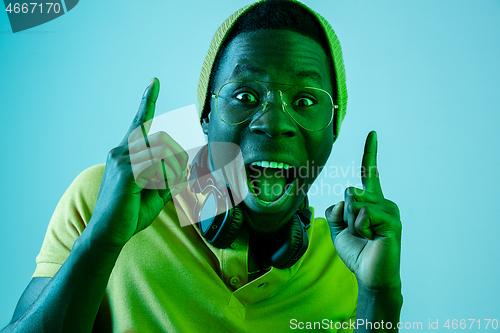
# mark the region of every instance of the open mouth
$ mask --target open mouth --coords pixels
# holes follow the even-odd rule
[[[248,186],[250,190],[260,202],[266,205],[279,201],[291,193],[292,186],[295,182],[296,178],[296,168],[286,163],[277,161],[256,161],[246,165]]]

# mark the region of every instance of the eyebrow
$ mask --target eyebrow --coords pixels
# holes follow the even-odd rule
[[[314,70],[301,70],[295,72],[295,76],[300,79],[311,79],[315,81],[316,81],[317,84],[321,85],[322,83],[322,77],[320,73]]]
[[[248,64],[241,64],[241,63],[236,65],[232,73],[234,75],[236,75],[248,72],[255,73],[253,74],[265,75],[266,72],[262,69],[252,65]]]

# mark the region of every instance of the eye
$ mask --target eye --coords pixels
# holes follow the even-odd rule
[[[240,102],[246,104],[253,104],[257,103],[257,97],[252,94],[248,92],[241,92],[237,94],[236,94],[235,98]]]
[[[301,108],[313,106],[315,103],[315,102],[312,98],[306,97],[302,97],[293,102],[293,106]]]

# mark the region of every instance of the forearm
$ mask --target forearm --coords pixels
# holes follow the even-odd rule
[[[104,247],[97,241],[91,223],[76,241],[68,258],[37,299],[20,318],[9,325],[1,332],[91,332],[93,324],[105,291],[110,275],[121,249],[120,248]]]
[[[359,333],[363,332],[398,332],[397,325],[399,321],[401,308],[403,303],[403,298],[401,292],[401,287],[391,289],[379,290],[370,289],[358,281],[358,298],[357,303],[356,328],[355,332]],[[387,329],[391,327],[393,329]]]

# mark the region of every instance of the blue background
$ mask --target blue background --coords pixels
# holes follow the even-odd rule
[[[403,226],[402,267],[404,303],[401,321],[423,322],[424,329],[437,318],[442,331],[445,319],[500,318],[500,269],[497,257],[500,252],[498,205],[499,172],[500,76],[500,4],[499,0],[337,1],[304,0],[306,4],[324,16],[334,27],[343,46],[349,95],[347,115],[327,168],[336,167],[350,170],[347,177],[320,176],[324,183],[323,190],[334,189],[336,193],[310,196],[318,216],[329,206],[343,199],[341,188],[361,183],[354,169],[360,165],[366,134],[373,129],[378,131],[380,176],[385,196],[399,204]],[[6,12],[0,12],[0,138],[1,142],[0,205],[0,327],[8,323],[20,295],[30,280],[49,219],[59,199],[74,178],[85,168],[104,162],[108,151],[120,142],[135,114],[142,94],[151,77],[157,76],[162,82],[157,114],[195,103],[198,75],[213,33],[224,19],[249,1],[226,1],[150,1],[132,2],[82,1],[70,12],[57,19],[24,32],[12,34]]]

